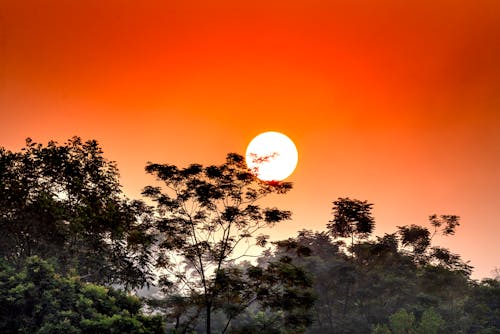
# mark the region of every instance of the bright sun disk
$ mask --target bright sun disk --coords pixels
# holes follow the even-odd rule
[[[285,179],[292,174],[296,167],[298,162],[298,152],[295,145],[291,139],[282,133],[272,131],[263,133],[255,137],[248,145],[246,153],[246,161],[249,168],[256,174],[259,179],[266,181],[280,181]]]

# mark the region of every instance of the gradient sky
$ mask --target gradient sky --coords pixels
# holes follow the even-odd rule
[[[289,180],[294,182],[294,190],[283,198],[269,198],[266,203],[293,210],[295,219],[271,230],[273,238],[286,238],[302,228],[322,230],[331,217],[331,201],[348,196],[373,203],[378,235],[395,231],[397,225],[416,224],[427,226],[428,214],[459,214],[463,221],[455,236],[434,240],[458,253],[476,268],[474,278],[485,277],[496,267],[500,267],[500,167],[500,2],[496,0],[388,1],[324,1],[316,0],[274,1],[131,1],[1,0],[0,11],[0,145],[18,151],[28,136],[41,143],[53,139],[61,142],[74,135],[99,140],[108,158],[117,161],[126,194],[137,197],[143,187],[155,181],[143,172],[146,161],[184,165],[194,162],[206,164],[222,163],[228,151],[243,154],[249,141],[260,132],[271,130],[283,132],[294,140],[299,150],[299,166]]]

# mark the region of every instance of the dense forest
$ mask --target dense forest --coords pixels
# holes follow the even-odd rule
[[[117,164],[106,159],[98,142],[75,137],[62,144],[53,141],[44,146],[29,139],[19,153],[0,148],[0,333],[270,333],[375,333],[379,334],[422,333],[500,333],[500,277],[478,281],[471,279],[472,267],[458,255],[433,243],[436,235],[452,237],[461,222],[459,216],[434,214],[422,225],[400,225],[390,234],[374,236],[375,221],[371,202],[345,197],[332,199],[332,214],[323,231],[302,230],[287,240],[272,241],[264,234],[267,229],[291,218],[292,212],[260,205],[262,197],[274,194],[285,196],[292,188],[291,182],[262,182],[248,169],[242,156],[230,153],[223,164],[215,166],[192,165],[182,168],[173,165],[148,163],[144,170],[156,178],[156,184],[144,188],[142,199],[128,199],[121,189]],[[255,256],[258,246],[262,251]]]

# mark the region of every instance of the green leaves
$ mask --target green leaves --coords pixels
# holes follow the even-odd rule
[[[146,317],[140,312],[141,302],[135,297],[129,296],[119,291],[109,288],[83,283],[76,278],[65,278],[55,273],[53,266],[37,257],[30,257],[23,263],[19,271],[7,265],[0,266],[0,333],[71,333],[77,334],[106,333],[164,333],[161,319],[154,317]]]
[[[392,334],[415,334],[415,317],[412,313],[408,313],[405,309],[401,309],[389,317],[390,326]]]
[[[372,334],[434,334],[441,333],[444,327],[445,322],[444,321],[439,314],[437,314],[433,308],[428,308],[423,313],[419,322],[417,322],[415,315],[406,311],[405,309],[400,309],[389,317],[389,326],[385,324],[383,325],[379,324],[373,327]]]

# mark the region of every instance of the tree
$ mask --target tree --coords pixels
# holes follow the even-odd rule
[[[173,165],[149,163],[146,168],[147,172],[156,176],[163,183],[164,187],[146,187],[142,193],[156,202],[159,216],[156,226],[161,235],[158,251],[157,266],[166,272],[162,280],[164,288],[176,288],[179,294],[189,294],[199,300],[204,309],[207,333],[211,333],[212,312],[219,307],[218,300],[221,294],[221,283],[225,278],[226,273],[225,268],[239,258],[254,244],[251,240],[255,238],[255,244],[262,246],[266,244],[267,236],[255,234],[263,228],[272,226],[291,217],[291,212],[272,208],[262,208],[255,203],[268,194],[285,194],[292,188],[291,182],[265,182],[258,179],[247,167],[242,156],[233,153],[227,155],[226,164],[204,167],[196,163],[181,169]],[[242,250],[237,250],[237,246],[247,248]]]
[[[280,328],[282,333],[304,333],[307,327],[311,324],[312,320],[310,311],[315,301],[312,289],[312,281],[307,272],[293,263],[291,258],[283,256],[277,259],[266,262],[266,266],[254,266],[247,263],[244,267],[237,267],[225,268],[218,283],[219,299],[220,307],[228,317],[222,332],[223,334],[229,327],[230,321],[243,313],[252,305],[256,305],[258,309],[270,318],[272,323]],[[249,329],[248,323],[245,327],[240,325],[231,326],[231,333]]]
[[[461,273],[466,276],[470,275],[472,270],[471,266],[461,260],[460,256],[449,251],[448,249],[436,246],[430,248],[433,237],[439,233],[444,236],[454,235],[456,229],[459,225],[460,216],[454,215],[444,215],[438,216],[434,214],[429,217],[429,222],[434,228],[432,233],[425,227],[416,225],[404,226],[398,226],[398,234],[400,238],[403,249],[407,248],[407,254],[412,257],[415,263],[423,265],[430,263],[442,266]]]
[[[412,312],[408,312],[404,309],[399,310],[389,317],[389,326],[386,324],[378,324],[372,328],[372,334],[436,334],[443,328],[444,320],[435,312],[433,308],[429,308],[424,311],[419,322],[416,322],[415,316]]]
[[[425,310],[422,315],[417,330],[417,334],[437,334],[444,324],[444,321],[439,314],[437,314],[433,308],[428,308],[430,309]]]
[[[393,316],[393,326],[399,332],[407,330],[416,333],[450,332],[448,333],[467,332],[472,321],[463,306],[470,298],[470,267],[455,254],[444,248],[431,245],[432,233],[425,227],[414,225],[399,228],[396,232],[372,239],[365,238],[346,250],[339,241],[331,238],[332,233],[305,231],[300,231],[296,237],[275,243],[280,250],[277,254],[291,257],[296,265],[310,273],[317,298],[313,308],[314,322],[308,329],[308,334],[325,333],[392,333],[389,318]],[[447,226],[457,226],[458,216],[441,216],[442,224],[436,227],[438,233],[452,234]],[[494,323],[495,310],[487,311],[487,321]],[[453,217],[454,224],[445,223],[444,217]],[[406,327],[405,322],[413,323]],[[406,310],[406,314],[397,310]]]
[[[393,334],[415,334],[415,317],[413,313],[409,313],[404,309],[402,309],[397,312],[389,317],[389,321],[391,330]]]
[[[106,284],[118,283],[128,287],[142,286],[151,279],[149,246],[153,240],[149,216],[149,208],[142,202],[128,200],[121,191],[116,164],[104,158],[102,149],[94,139],[84,142],[79,138],[75,137],[60,145],[52,140],[45,146],[34,142],[28,138],[22,152],[12,152],[0,147],[0,257],[13,264],[21,263],[27,258],[34,255],[56,259],[58,270],[63,273],[75,272],[85,281]]]
[[[347,285],[351,285],[353,277],[352,265],[341,251],[338,244],[333,242],[329,234],[325,232],[315,232],[308,230],[300,230],[296,237],[285,240],[274,242],[276,249],[273,255],[276,258],[284,257],[292,259],[292,263],[306,271],[311,276],[313,283],[313,289],[315,293],[316,299],[312,309],[312,317],[313,323],[307,333],[342,333],[338,325],[339,321],[343,313],[344,297]],[[273,258],[264,258],[260,261],[269,261]]]
[[[333,214],[334,218],[327,224],[327,228],[334,238],[344,238],[351,237],[351,247],[354,247],[355,235],[359,239],[366,239],[373,231],[375,222],[371,214],[371,210],[373,205],[365,201],[347,198],[340,198],[333,202]]]
[[[485,279],[480,282],[474,282],[471,287],[470,297],[468,299],[465,304],[465,309],[470,318],[471,325],[469,333],[500,333],[500,282],[493,279]]]
[[[0,332],[7,334],[22,333],[49,334],[53,333],[86,334],[98,333],[105,334],[121,333],[138,334],[164,334],[163,321],[159,316],[152,317],[144,315],[141,311],[141,303],[139,299],[114,289],[82,282],[76,277],[63,277],[55,273],[53,266],[47,262],[36,257],[30,257],[23,261],[19,269],[14,268],[6,263],[0,263]]]
[[[424,227],[416,225],[411,225],[409,226],[398,226],[398,233],[400,237],[401,241],[403,247],[407,247],[411,248],[410,254],[412,255],[416,262],[424,263],[428,260],[427,251],[431,243],[431,239],[429,230]]]

